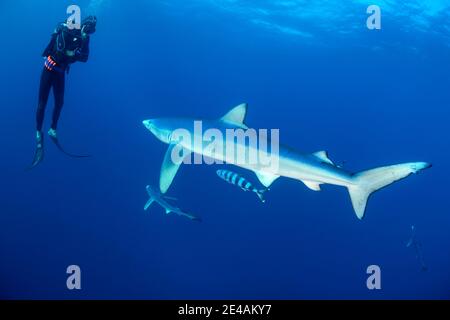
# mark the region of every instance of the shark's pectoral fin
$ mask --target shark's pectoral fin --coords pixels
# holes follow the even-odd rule
[[[169,209],[165,209],[165,212],[167,215],[171,213],[172,211]]]
[[[148,209],[155,200],[152,198],[150,198],[145,205],[144,210],[148,210]]]
[[[329,159],[328,152],[326,151],[321,151],[313,153],[313,157],[314,156],[323,162],[326,163],[333,165],[335,165],[332,160]]]
[[[310,189],[315,191],[319,191],[321,190],[320,183],[311,181],[306,181],[302,180],[303,183]]]
[[[269,173],[263,172],[255,172],[258,178],[262,185],[263,185],[267,188],[277,179],[280,177],[280,176]]]
[[[162,194],[166,193],[170,186],[178,170],[184,159],[192,153],[185,149],[180,146],[175,144],[171,144],[168,149],[165,155],[161,169],[160,178],[160,190]]]

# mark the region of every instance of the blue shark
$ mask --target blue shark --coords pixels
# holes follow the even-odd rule
[[[166,214],[174,213],[180,216],[182,216],[186,217],[191,220],[197,221],[201,221],[201,219],[197,217],[182,211],[182,210],[168,203],[166,199],[170,199],[174,200],[174,198],[171,198],[164,195],[155,190],[150,186],[147,186],[146,189],[149,196],[149,200],[147,202],[144,207],[144,210],[148,210],[148,209],[153,203],[157,203],[158,204],[165,210]]]
[[[184,158],[192,153],[228,163],[255,172],[261,183],[267,188],[276,180],[281,177],[291,178],[302,182],[311,190],[320,191],[323,184],[330,184],[344,187],[348,189],[353,208],[358,219],[364,219],[367,202],[371,194],[397,181],[431,167],[428,162],[413,162],[390,165],[355,173],[347,171],[333,163],[326,151],[319,151],[311,154],[298,152],[291,148],[280,144],[278,155],[278,166],[269,166],[245,162],[237,163],[219,152],[213,152],[207,145],[207,140],[200,145],[186,139],[181,140],[175,137],[174,133],[181,129],[189,133],[194,141],[200,140],[204,137],[198,137],[194,126],[195,121],[201,121],[203,130],[215,130],[223,133],[223,137],[226,137],[226,131],[230,129],[235,130],[248,130],[245,120],[248,108],[247,104],[241,104],[231,110],[221,118],[209,120],[205,119],[173,118],[164,118],[152,119],[143,121],[144,126],[158,139],[169,146],[162,164],[160,179],[160,189],[162,193],[167,192],[175,177],[182,162],[173,160],[172,154],[175,148],[181,148]],[[255,146],[241,140],[232,141],[236,150],[243,150],[250,153],[252,148],[259,149],[259,145]],[[223,145],[231,141],[223,141]]]

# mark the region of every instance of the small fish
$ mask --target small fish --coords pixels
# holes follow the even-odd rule
[[[250,182],[238,174],[231,171],[225,170],[217,170],[217,175],[222,179],[231,184],[235,185],[239,187],[244,191],[248,191],[256,193],[256,194],[261,201],[261,202],[265,203],[264,194],[265,192],[269,190],[268,188],[264,189],[258,189],[254,187],[253,186]]]

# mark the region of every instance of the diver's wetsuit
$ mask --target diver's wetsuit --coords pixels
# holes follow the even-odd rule
[[[36,113],[37,131],[42,131],[43,122],[50,89],[53,88],[55,103],[51,128],[56,130],[58,121],[64,102],[65,72],[68,72],[69,66],[76,61],[87,62],[89,54],[89,35],[83,37],[79,29],[70,30],[66,25],[62,23],[56,29],[52,36],[51,40],[43,54],[46,59],[44,68],[42,72],[40,83],[38,108]],[[73,56],[66,55],[68,51],[73,52]]]

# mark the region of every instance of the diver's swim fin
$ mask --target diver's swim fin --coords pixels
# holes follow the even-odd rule
[[[26,170],[30,170],[36,167],[43,161],[44,153],[44,142],[42,134],[40,131],[37,131],[36,136],[36,140],[37,144],[36,145],[36,149],[34,159],[32,163]]]
[[[31,170],[38,166],[43,160],[44,154],[44,149],[42,143],[41,146],[36,148],[34,159],[32,163],[27,169],[27,170]]]
[[[73,154],[66,152],[59,142],[59,140],[57,138],[50,136],[51,139],[58,149],[63,153],[70,157],[75,158],[88,158],[92,156],[90,155],[79,155]]]

